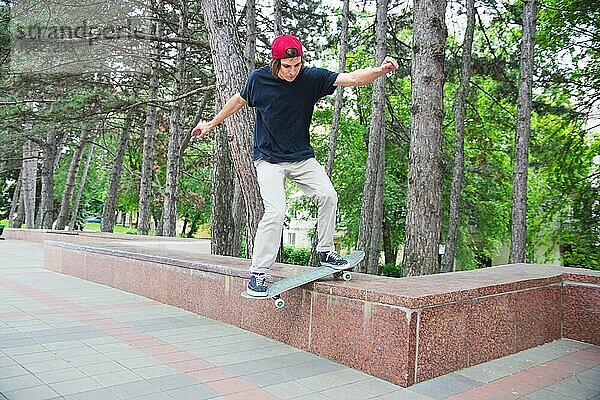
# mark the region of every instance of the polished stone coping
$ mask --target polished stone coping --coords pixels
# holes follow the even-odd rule
[[[312,284],[312,290],[325,294],[402,307],[410,309],[419,309],[511,292],[527,290],[564,283],[600,285],[600,271],[596,271],[538,264],[510,264],[483,269],[415,277],[393,278],[354,273],[352,281],[344,282],[325,278]],[[167,247],[156,248],[148,243],[139,243],[133,244],[122,241],[76,243],[45,240],[46,245],[68,249],[152,262],[248,279],[250,260],[231,257],[196,253],[192,250],[171,250]],[[272,268],[270,280],[275,281],[296,275],[311,268],[277,263]]]

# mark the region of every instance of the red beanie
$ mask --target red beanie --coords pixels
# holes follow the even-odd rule
[[[272,43],[272,58],[277,59],[281,59],[290,58],[290,55],[286,54],[287,49],[296,49],[297,55],[291,57],[301,56],[303,55],[302,46],[301,42],[294,36],[290,35],[281,35],[274,39]]]

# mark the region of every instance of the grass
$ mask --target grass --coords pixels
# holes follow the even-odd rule
[[[133,234],[133,235],[137,234],[137,229],[134,227],[130,227],[118,225],[114,225],[114,233],[123,234]],[[84,229],[93,231],[98,232],[100,232],[100,223],[86,223]],[[154,231],[150,231],[148,235],[154,235]]]
[[[114,225],[114,233],[123,234],[130,234],[134,235],[137,234],[137,229],[134,227],[126,227],[119,225]],[[210,231],[207,225],[202,225],[194,237],[195,238],[199,238],[210,239]],[[86,223],[84,229],[91,231],[100,232],[100,223]],[[0,224],[4,224],[8,228],[8,219],[3,219],[5,220],[0,220]],[[154,236],[156,232],[152,231],[148,231],[150,236]]]

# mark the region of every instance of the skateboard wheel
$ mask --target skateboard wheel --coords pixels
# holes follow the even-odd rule
[[[275,305],[277,309],[282,309],[285,305],[285,301],[282,299],[276,299],[275,301]]]
[[[350,281],[352,278],[352,274],[349,272],[346,272],[342,273],[342,279],[345,281]]]

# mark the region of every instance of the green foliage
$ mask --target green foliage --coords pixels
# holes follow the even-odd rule
[[[289,264],[305,266],[309,265],[311,250],[310,248],[297,248],[292,246],[284,245],[283,252],[283,262]]]
[[[556,261],[551,257],[554,249],[559,248],[564,265],[599,269],[600,210],[598,161],[593,160],[600,152],[600,137],[583,129],[585,114],[600,99],[599,2],[580,0],[550,0],[540,3],[536,52],[536,72],[532,118],[528,196],[528,260],[539,262]],[[6,216],[21,165],[23,139],[27,137],[42,145],[49,129],[67,135],[55,177],[54,204],[58,209],[72,155],[83,121],[92,123],[97,134],[93,140],[97,144],[80,207],[81,216],[100,215],[126,112],[132,106],[135,112],[118,196],[118,211],[137,212],[144,126],[148,96],[147,76],[121,74],[25,76],[9,73],[9,6],[0,4],[0,140],[2,152],[0,162],[0,217]],[[512,160],[519,70],[520,2],[506,2],[492,6],[478,4],[488,17],[484,31],[477,29],[473,51],[474,71],[467,101],[465,135],[465,170],[457,259],[460,269],[477,269],[509,245],[512,186]],[[404,240],[408,159],[411,114],[410,57],[412,15],[409,9],[395,5],[390,11],[388,52],[400,61],[400,70],[387,78],[386,173],[384,199],[384,216],[392,249],[399,250]],[[372,88],[368,86],[345,89],[345,107],[342,114],[332,180],[339,196],[338,228],[345,233],[341,245],[351,248],[357,244],[367,154]],[[200,225],[210,221],[211,145],[192,141],[184,155],[179,183],[178,216],[187,222],[186,236],[192,236]],[[318,1],[294,2],[284,4],[284,25],[301,36],[309,55],[322,66],[337,65],[339,32],[328,28],[328,5]],[[211,63],[199,3],[191,2],[187,91],[184,130],[194,125],[199,101],[212,92]],[[173,43],[168,42],[162,57],[160,99],[156,136],[152,214],[160,215],[167,153],[170,101],[175,81],[172,66]],[[444,204],[446,215],[454,152],[454,103],[460,71],[461,38],[449,36],[447,43],[444,134]],[[374,65],[374,15],[352,4],[347,71]],[[312,142],[319,162],[326,162],[333,101],[331,96],[319,102],[313,118]],[[283,261],[307,266],[311,251],[285,246]],[[313,202],[303,197],[289,201],[292,211],[317,216]],[[272,34],[270,28],[259,29],[258,58],[264,60]],[[174,39],[176,9],[174,5],[165,12],[167,35]],[[386,276],[402,276],[402,266],[387,263],[380,270]],[[34,111],[23,102],[32,97],[43,99]],[[201,117],[206,120],[214,113],[210,103]],[[297,188],[287,187],[289,195]],[[31,132],[24,127],[31,122]]]
[[[401,265],[394,264],[392,263],[382,265],[379,269],[379,273],[381,276],[385,276],[399,278],[404,276],[403,269]]]

